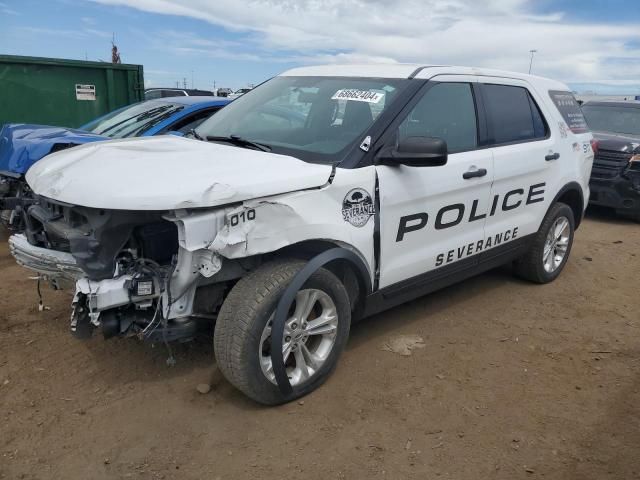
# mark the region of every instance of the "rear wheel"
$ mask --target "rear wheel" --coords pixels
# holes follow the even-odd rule
[[[239,281],[229,294],[222,307],[216,323],[214,341],[215,356],[222,373],[234,386],[256,401],[268,405],[283,403],[305,395],[317,388],[326,380],[335,367],[348,338],[351,316],[349,298],[344,286],[334,274],[323,268],[314,273],[297,294],[286,321],[282,342],[286,371],[293,389],[292,394],[284,395],[277,386],[271,359],[271,329],[277,303],[293,278],[306,264],[300,260],[284,260],[265,264]]]
[[[529,251],[525,255],[515,262],[515,274],[523,279],[542,284],[551,282],[559,276],[569,257],[574,237],[575,223],[573,212],[569,206],[563,203],[556,203],[550,209],[534,239]]]

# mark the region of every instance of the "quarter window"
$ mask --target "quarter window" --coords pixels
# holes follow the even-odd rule
[[[478,146],[476,110],[471,85],[466,83],[439,83],[430,88],[399,127],[399,140],[413,136],[436,137],[446,141],[450,153],[472,150]]]
[[[208,109],[199,111],[184,118],[164,129],[163,133],[171,131],[177,131],[185,134],[189,132],[197,127],[219,109],[219,107]]]
[[[520,142],[545,138],[547,134],[547,128],[543,117],[537,105],[527,90],[521,87],[503,85],[485,84],[483,90],[487,113],[493,130],[493,143],[498,144]]]

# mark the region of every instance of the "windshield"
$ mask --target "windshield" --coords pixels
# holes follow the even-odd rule
[[[97,119],[81,128],[83,129],[98,134],[107,136],[113,138],[121,138],[132,137],[141,135],[160,122],[184,108],[183,105],[175,104],[157,100],[152,100],[139,103],[117,110]]]
[[[633,135],[640,135],[640,108],[619,106],[584,105],[582,109],[591,130]]]
[[[364,139],[362,135],[369,129],[379,115],[392,104],[398,93],[404,89],[410,80],[404,79],[373,79],[338,77],[289,77],[283,76],[274,78],[240,97],[198,127],[197,132],[202,138],[235,136],[270,147],[273,152],[287,154],[309,162],[333,163],[341,161],[349,146]]]

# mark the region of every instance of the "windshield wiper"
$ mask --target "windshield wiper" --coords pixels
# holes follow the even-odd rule
[[[266,152],[270,152],[272,150],[271,147],[265,144],[254,142],[243,138],[237,135],[231,135],[229,136],[207,136],[206,139],[208,141],[212,141],[227,142],[237,146],[248,148],[252,148]]]
[[[110,131],[124,124],[133,120],[137,121],[141,121],[150,116],[164,111],[168,108],[170,108],[170,105],[166,105],[153,108],[147,111],[124,119],[114,124],[109,126],[101,131],[97,131],[93,130],[93,133],[109,136],[106,132]]]

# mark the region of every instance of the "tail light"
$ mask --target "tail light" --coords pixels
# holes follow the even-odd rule
[[[599,142],[597,140],[593,139],[591,139],[591,146],[594,153],[595,154],[597,154],[599,146]]]

